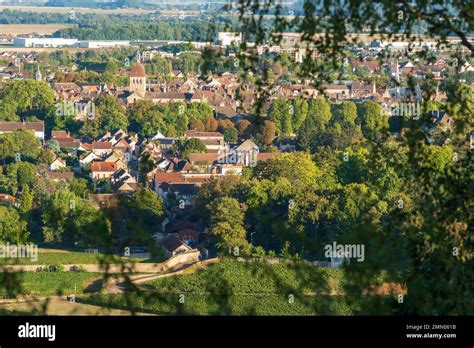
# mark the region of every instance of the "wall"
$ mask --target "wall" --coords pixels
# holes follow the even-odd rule
[[[132,272],[145,273],[157,273],[166,272],[187,264],[199,261],[200,250],[194,249],[188,252],[176,255],[161,263],[141,263],[117,265],[118,264],[111,264],[107,270],[108,273],[128,273]],[[47,265],[10,265],[8,266],[0,266],[0,272],[15,272],[25,271],[35,272],[39,267],[43,268]],[[72,266],[80,267],[87,272],[95,272],[100,273],[106,271],[100,264],[70,264],[68,265],[63,265],[63,271],[71,271]]]

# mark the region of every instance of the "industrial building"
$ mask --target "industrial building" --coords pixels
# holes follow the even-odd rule
[[[111,48],[125,46],[130,46],[130,41],[118,41],[106,40],[102,41],[96,40],[90,40],[86,41],[80,41],[78,45],[81,48],[97,49],[100,48]]]
[[[51,47],[55,48],[60,47],[72,47],[78,44],[78,39],[50,38],[13,38],[13,46],[18,47],[36,47],[40,48]]]

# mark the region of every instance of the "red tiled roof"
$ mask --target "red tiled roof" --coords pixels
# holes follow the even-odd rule
[[[61,149],[62,148],[69,147],[74,148],[79,147],[80,143],[80,141],[76,139],[69,137],[57,137],[52,139],[52,140],[57,141]]]
[[[10,195],[6,194],[0,194],[0,202],[15,203],[17,202],[17,199],[14,197]]]
[[[38,122],[24,122],[26,123],[18,122],[0,122],[0,131],[7,132],[13,131],[19,129],[28,129],[33,130],[39,132],[43,132],[44,130],[44,122],[40,121],[36,121]]]
[[[211,164],[217,160],[218,160],[220,154],[216,153],[192,153],[190,154],[189,154],[188,158],[191,163],[202,162],[206,162],[210,164]]]
[[[168,183],[172,183],[185,182],[185,180],[182,174],[180,173],[156,173],[155,176],[155,181],[159,183],[168,182]]]
[[[117,166],[116,162],[93,162],[91,165],[91,171],[96,172],[114,172],[117,170]]]
[[[144,66],[140,63],[137,62],[133,64],[130,71],[130,76],[133,77],[144,77],[146,76],[146,72]]]
[[[120,144],[121,144],[128,149],[131,149],[131,147],[129,143],[123,139],[121,139],[113,146],[116,147],[121,147]]]
[[[112,149],[112,143],[108,142],[95,142],[91,143],[85,143],[81,145],[86,149],[90,150],[95,149]]]
[[[353,67],[361,66],[365,66],[370,68],[372,69],[376,69],[380,67],[380,63],[377,61],[352,61],[351,63]]]
[[[219,132],[208,132],[200,131],[188,130],[190,131],[186,131],[185,136],[188,137],[221,137],[225,136],[221,133]]]
[[[168,235],[162,243],[163,247],[167,249],[168,251],[172,252],[180,247],[184,245],[189,249],[190,248],[186,246],[186,244],[181,241],[176,235],[172,234],[173,235]]]
[[[178,232],[178,235],[181,240],[195,240],[197,241],[199,237],[199,232],[196,231],[191,229],[183,229]]]
[[[61,130],[59,131],[52,131],[52,137],[55,138],[69,138],[69,133],[66,131]]]

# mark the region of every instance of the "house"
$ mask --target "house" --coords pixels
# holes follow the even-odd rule
[[[93,162],[91,165],[91,174],[90,174],[93,181],[96,181],[102,179],[107,179],[111,177],[117,170],[117,164],[114,162]]]
[[[166,201],[170,200],[170,196],[173,196],[184,203],[184,206],[189,206],[193,205],[195,198],[197,194],[197,190],[198,186],[194,183],[170,183],[164,182],[158,186],[155,190],[160,198]]]
[[[93,142],[91,143],[83,143],[79,148],[79,150],[84,151],[91,151],[95,154],[100,157],[110,154],[113,150],[111,142]]]
[[[19,203],[18,200],[14,197],[8,194],[2,194],[4,193],[0,194],[0,204],[8,205],[12,205],[16,206],[20,204]]]
[[[162,244],[162,249],[164,253],[165,257],[169,258],[178,254],[184,253],[192,250],[192,248],[183,241],[181,240],[177,234],[169,234],[163,239]]]
[[[239,175],[241,174],[244,167],[244,165],[232,164],[217,164],[211,168],[211,174],[221,174],[225,175],[230,174]]]
[[[183,229],[179,230],[178,235],[179,239],[188,245],[192,247],[194,247],[198,244],[199,240],[199,232],[193,229]]]
[[[371,83],[373,84],[354,81],[353,81],[351,85],[351,92],[353,97],[358,98],[363,98],[369,96],[375,95],[377,93],[376,86],[375,82]]]
[[[117,169],[126,169],[127,167],[127,157],[129,156],[124,156],[124,154],[120,153],[118,153],[114,151],[114,152],[109,155],[108,157],[104,158],[103,162],[115,162],[117,167]]]
[[[237,163],[243,164],[243,165],[247,166],[251,166],[255,165],[257,161],[257,157],[259,152],[259,147],[250,139],[248,139],[239,145],[234,149],[237,154],[239,159]]]
[[[330,85],[326,85],[322,86],[324,92],[329,98],[337,100],[350,98],[350,91],[347,85],[341,84],[342,85],[331,84]]]
[[[45,139],[44,122],[42,121],[36,121],[34,122],[0,122],[0,134],[4,134],[12,132],[19,129],[23,129],[32,130],[37,138],[43,141]]]
[[[157,188],[160,184],[165,183],[181,183],[185,182],[185,180],[184,176],[180,173],[156,173],[154,177],[155,188],[156,186]]]
[[[122,182],[124,183],[120,183],[120,185],[116,187],[116,191],[119,193],[132,193],[138,190],[143,188],[143,186],[141,183],[133,182]]]
[[[218,132],[205,132],[203,131],[187,130],[184,136],[186,138],[196,138],[202,140],[202,141],[207,140],[219,140],[224,141],[224,136],[222,133]]]
[[[89,151],[88,152],[82,153],[79,157],[79,162],[81,167],[84,167],[95,160],[99,159],[99,156],[94,153],[95,152]]]
[[[454,123],[453,118],[444,111],[434,110],[429,113],[429,123],[422,126],[422,128],[426,133],[428,142],[431,143],[433,142],[433,136],[438,129],[444,131],[449,128],[453,127]]]
[[[204,139],[200,141],[205,145],[207,152],[223,152],[228,150],[229,149],[229,145],[223,140],[219,139]]]
[[[59,144],[59,148],[62,149],[67,148],[78,149],[80,145],[80,141],[77,139],[72,138],[67,131],[52,131],[51,136],[51,141],[55,141]]]
[[[59,157],[57,157],[49,166],[49,170],[51,171],[55,171],[61,168],[65,168],[66,166],[66,161]]]
[[[216,106],[215,109],[215,118],[218,119],[232,119],[239,115],[239,114],[232,106],[228,105],[225,105],[221,106]]]
[[[360,67],[364,67],[368,69],[372,72],[376,72],[380,70],[380,62],[378,61],[352,61],[351,64],[353,68],[353,72],[355,72],[356,68]]]
[[[191,153],[188,155],[188,159],[191,165],[207,165],[207,166],[211,165],[218,160],[221,156],[221,154],[217,153]]]

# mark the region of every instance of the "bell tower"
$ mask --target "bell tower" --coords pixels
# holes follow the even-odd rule
[[[146,72],[144,67],[141,63],[137,62],[132,65],[130,72],[129,81],[129,90],[137,94],[142,97],[146,94]]]

